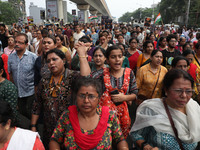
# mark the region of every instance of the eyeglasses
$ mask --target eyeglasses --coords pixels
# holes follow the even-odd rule
[[[195,90],[190,90],[176,89],[170,89],[180,96],[181,95],[182,95],[184,91],[187,96],[192,96],[194,91]]]
[[[85,100],[87,97],[89,101],[93,101],[97,98],[99,97],[97,96],[95,96],[91,94],[78,94],[80,95],[76,95],[82,100]]]

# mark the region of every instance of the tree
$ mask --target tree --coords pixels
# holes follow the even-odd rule
[[[5,24],[11,24],[15,22],[18,22],[18,18],[22,16],[21,12],[12,5],[11,3],[7,2],[1,2],[0,0],[0,9],[1,13],[0,18],[0,22],[3,22]]]
[[[119,18],[119,21],[122,22],[130,22],[131,20],[132,13],[128,12],[126,12],[126,13],[122,15],[123,16]]]
[[[122,15],[123,16],[119,18],[119,21],[122,22],[129,22],[131,21],[131,17],[132,17],[136,19],[145,19],[147,17],[152,17],[153,12],[153,8],[139,8],[133,12],[128,12]],[[154,11],[155,17],[159,12],[159,7],[158,5],[155,9],[154,7]]]
[[[68,22],[73,22],[73,16],[68,12],[67,11]]]
[[[161,1],[157,6],[154,11],[155,18],[160,11],[162,18],[164,24],[173,23],[175,23],[180,25],[184,25],[185,23],[187,13],[188,1],[190,0],[161,0]],[[190,4],[189,19],[188,25],[190,26],[197,27],[199,26],[200,20],[200,0],[191,0]],[[131,17],[138,19],[140,18],[140,12],[141,14],[141,18],[143,19],[146,17],[151,17],[152,15],[153,9],[151,8],[140,8],[133,12],[128,12],[122,15],[123,16],[119,18],[119,21],[124,22],[129,22]]]
[[[161,0],[160,5],[160,12],[162,16],[163,22],[166,23],[176,23],[184,26],[187,13],[188,1],[190,0]],[[191,26],[197,26],[200,21],[200,18],[197,16],[199,16],[200,2],[199,0],[191,0],[190,4],[189,23],[188,25]]]

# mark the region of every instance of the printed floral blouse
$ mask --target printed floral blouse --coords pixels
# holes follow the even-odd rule
[[[53,140],[57,142],[61,145],[64,146],[64,149],[80,149],[80,148],[76,143],[75,141],[73,129],[71,124],[69,120],[69,110],[66,110],[61,116],[57,123],[57,125],[55,129],[51,138],[51,140]],[[124,140],[124,136],[123,136],[117,116],[115,116],[113,111],[109,111],[110,115],[109,114],[109,119],[107,123],[107,128],[103,136],[101,141],[98,144],[93,150],[106,149],[112,149],[112,144],[113,144],[117,145],[120,141]],[[82,133],[83,133],[87,135],[93,134],[93,130],[85,130],[81,129]],[[97,112],[100,116],[101,118],[101,113],[102,107],[98,107],[100,108],[97,108]]]
[[[32,114],[39,115],[43,110],[44,117],[43,115],[44,129],[44,137],[43,141],[44,145],[48,145],[51,136],[56,125],[57,121],[63,112],[73,103],[72,100],[71,87],[72,89],[73,82],[79,75],[79,73],[77,72],[66,69],[58,90],[56,91],[57,95],[56,97],[53,97],[51,93],[51,87],[56,87],[56,85],[54,81],[50,84],[51,75],[49,75],[49,77],[42,78],[40,81],[36,95],[35,101],[34,101],[32,109]]]

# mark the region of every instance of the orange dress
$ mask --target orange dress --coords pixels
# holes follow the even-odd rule
[[[140,68],[143,63],[146,62],[147,59],[144,57],[144,54],[140,54],[137,61],[137,67]]]
[[[130,130],[131,120],[129,115],[127,103],[125,101],[121,103],[121,104],[117,106],[113,103],[111,99],[111,95],[110,92],[116,89],[112,87],[111,83],[110,76],[109,68],[104,68],[103,75],[104,73],[104,82],[106,90],[104,92],[101,98],[100,105],[104,106],[108,106],[110,109],[110,110],[114,111],[118,118],[120,122],[120,125],[124,136],[126,139],[128,135]],[[129,68],[125,68],[124,78],[123,85],[121,88],[122,89],[117,89],[120,92],[126,94],[127,90],[129,86],[130,78],[131,69]]]

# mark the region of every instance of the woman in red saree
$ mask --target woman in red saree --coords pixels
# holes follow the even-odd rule
[[[129,61],[130,67],[135,73],[137,65],[137,61],[139,56],[142,52],[137,49],[137,46],[138,42],[137,38],[132,38],[129,40],[129,44],[130,46],[126,52],[125,55],[128,59]]]

